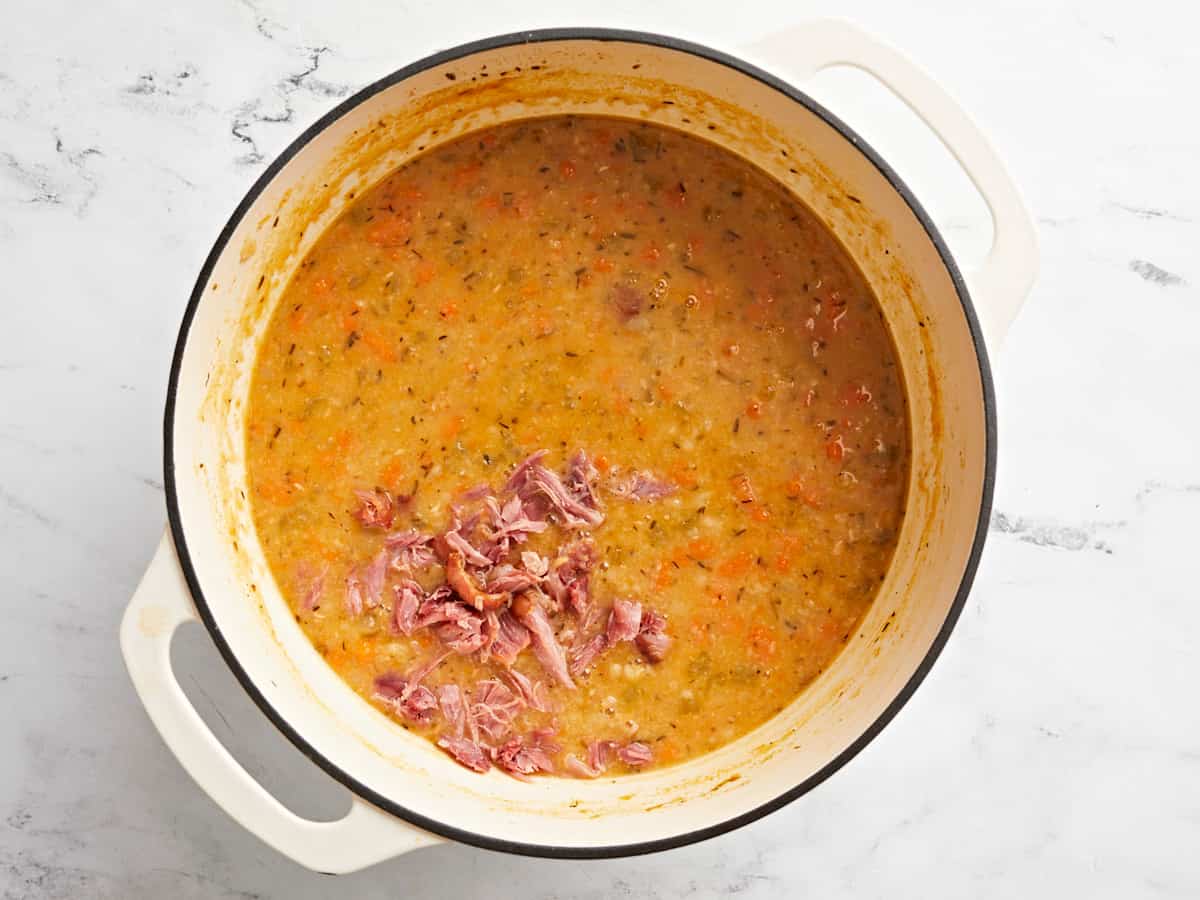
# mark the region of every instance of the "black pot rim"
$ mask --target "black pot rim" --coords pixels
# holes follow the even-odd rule
[[[993,380],[981,328],[963,278],[937,228],[908,187],[875,150],[832,113],[783,80],[730,55],[688,41],[641,31],[600,28],[569,27],[511,33],[471,42],[426,57],[381,78],[334,107],[304,131],[264,171],[243,198],[219,234],[202,267],[185,311],[172,359],[164,415],[164,482],[169,525],[179,560],[198,613],[230,670],[263,713],[310,760],[361,798],[413,825],[457,842],[491,850],[529,856],[574,859],[612,858],[658,852],[705,840],[749,824],[811,791],[863,750],[901,710],[924,679],[941,652],[962,611],[978,567],[990,517],[996,467],[996,416]],[[886,709],[854,742],[812,776],[756,808],[716,824],[664,838],[636,843],[593,846],[561,846],[518,842],[492,837],[421,815],[365,786],[313,748],[269,703],[232,652],[210,610],[190,556],[179,509],[174,461],[174,426],[179,375],[191,325],[216,262],[245,213],[283,166],[330,124],[372,96],[427,69],[481,52],[514,45],[571,40],[625,42],[683,52],[727,67],[771,87],[824,120],[866,156],[904,200],[927,233],[948,272],[963,309],[979,365],[985,416],[985,465],[982,497],[972,547],[953,603],[942,626],[917,669]]]

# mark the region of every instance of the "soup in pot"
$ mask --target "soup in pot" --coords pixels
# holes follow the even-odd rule
[[[909,464],[907,411],[896,355],[878,303],[842,247],[802,204],[761,171],[715,145],[657,126],[597,116],[528,120],[475,133],[418,157],[351,202],[304,259],[268,325],[255,365],[246,438],[254,524],[274,576],[313,646],[350,686],[403,727],[429,738],[457,761],[477,771],[592,777],[681,762],[732,741],[781,711],[826,668],[849,639],[885,577],[903,514]]]

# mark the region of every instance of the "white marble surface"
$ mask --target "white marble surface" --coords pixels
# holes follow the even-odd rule
[[[332,3],[6,0],[0,37],[0,807],[0,892],[5,897],[595,897],[825,897],[1200,896],[1200,595],[1195,567],[1200,496],[1200,428],[1195,387],[1200,370],[1200,126],[1193,110],[1200,60],[1193,37],[1200,18],[1174,3],[864,3],[859,5],[741,1],[736,22],[714,2],[612,0],[603,7],[564,0],[544,14],[505,0],[472,6],[415,0]],[[513,858],[452,846],[428,850],[334,882],[298,869],[241,831],[185,775],[157,737],[132,692],[117,652],[116,623],[164,524],[159,430],[169,352],[191,283],[219,227],[266,161],[339,97],[423,53],[482,35],[548,24],[607,24],[679,33],[733,50],[814,13],[841,11],[903,48],[956,94],[989,133],[1024,190],[1040,227],[1043,273],[1000,358],[1001,467],[991,541],[967,610],[939,665],[899,718],[849,767],[800,802],[735,834],[663,855],[582,865]],[[249,767],[301,811],[337,813],[346,797],[264,725],[199,632],[185,637],[177,659],[194,698]],[[851,88],[829,83],[830,102],[910,176],[968,260],[987,239],[952,177],[903,145]]]

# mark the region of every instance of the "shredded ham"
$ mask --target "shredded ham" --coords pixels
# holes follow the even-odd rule
[[[324,592],[325,584],[329,569],[327,564],[314,574],[311,568],[307,564],[301,563],[297,568],[297,580],[303,585],[302,590],[303,591],[299,606],[302,611],[313,611],[319,608],[321,598]]]
[[[396,631],[407,636],[412,634],[416,626],[417,617],[421,602],[425,596],[424,592],[417,582],[407,579],[399,583],[393,585],[394,600],[393,605],[393,621]]]
[[[508,602],[510,595],[506,593],[490,593],[482,589],[471,575],[466,571],[463,555],[453,548],[449,553],[446,565],[446,582],[464,602],[480,611],[499,608]]]
[[[508,608],[499,613],[497,621],[497,630],[489,648],[490,656],[504,666],[509,667],[514,663],[519,655],[530,643],[530,633],[516,618]]]
[[[418,724],[428,724],[437,708],[437,701],[430,689],[421,684],[426,675],[440,664],[448,654],[444,653],[430,658],[406,675],[393,672],[383,674],[377,677],[374,684],[375,696],[389,705],[401,716]]]
[[[632,742],[616,751],[616,755],[621,761],[630,766],[639,767],[647,764],[653,760],[653,754],[651,749],[647,744],[640,742]]]
[[[628,321],[640,314],[642,308],[643,296],[638,290],[625,283],[617,283],[611,288],[610,299],[617,311],[622,321]]]
[[[622,746],[619,742],[612,740],[594,740],[587,745],[586,761],[573,754],[569,754],[564,758],[563,767],[569,774],[583,778],[593,778],[603,774],[611,763],[614,757],[629,766],[638,767],[648,764],[653,758],[652,750],[647,744],[640,742],[632,742]]]
[[[517,670],[512,669],[504,674],[513,690],[529,708],[539,711],[550,711],[550,707],[544,696],[543,684],[539,681],[534,681]]]
[[[446,683],[438,688],[438,701],[443,717],[455,738],[462,738],[465,730],[467,718],[467,710],[465,701],[460,687],[454,683]]]
[[[385,529],[390,528],[396,512],[395,504],[391,495],[388,491],[380,489],[370,491],[356,490],[355,494],[360,503],[353,514],[363,527]]]
[[[545,451],[540,451],[531,456],[515,470],[508,483],[509,489],[514,490],[522,501],[528,502],[539,496],[548,501],[561,524],[568,528],[588,528],[597,526],[603,522],[604,516],[589,488],[585,496],[578,496],[570,490],[556,474],[541,464],[539,460],[545,455]]]
[[[653,474],[647,471],[638,471],[623,477],[612,480],[608,486],[609,491],[615,495],[624,499],[636,501],[656,501],[672,495],[677,491],[676,485],[670,482],[656,478]]]
[[[454,759],[467,768],[479,773],[486,773],[491,767],[491,763],[486,752],[479,744],[462,737],[442,736],[438,741],[438,746],[442,748]]]
[[[393,631],[408,636],[428,627],[443,647],[407,674],[387,672],[375,679],[375,697],[407,721],[428,726],[439,713],[446,724],[437,744],[459,763],[479,773],[495,766],[519,779],[554,770],[553,755],[561,750],[552,727],[521,733],[516,724],[523,711],[552,712],[544,684],[513,667],[524,650],[530,648],[551,681],[575,690],[573,676],[587,671],[604,652],[623,641],[633,641],[646,660],[660,662],[670,646],[665,617],[633,600],[617,598],[606,608],[593,601],[590,576],[597,563],[597,548],[587,536],[565,544],[549,557],[518,546],[549,528],[548,517],[566,529],[589,529],[604,522],[604,514],[596,494],[599,473],[583,449],[573,454],[562,477],[542,464],[548,452],[538,451],[516,466],[499,496],[484,484],[459,494],[457,501],[479,503],[475,510],[452,507],[450,527],[435,536],[412,528],[385,534],[380,552],[346,575],[346,608],[353,617],[381,604],[390,571],[396,572],[391,586]],[[653,760],[647,744],[592,740],[585,755],[566,754],[562,770],[577,777],[598,777],[616,760],[637,767]],[[457,683],[426,687],[422,680],[452,652],[498,666],[499,675],[479,682],[468,695]],[[361,504],[354,514],[364,528],[389,530],[404,499],[380,490],[355,492]],[[674,486],[654,478],[648,471],[606,479],[610,493],[635,501],[658,499],[674,491]],[[324,590],[326,573],[304,571],[302,609],[317,608]],[[419,574],[440,560],[445,565],[444,581],[426,592],[427,577]]]
[[[547,558],[533,551],[522,551],[521,556],[522,564],[528,573],[538,579],[545,577],[549,570],[549,562]]]
[[[504,739],[510,731],[514,719],[525,707],[523,700],[504,683],[496,679],[488,679],[479,683],[473,693],[468,713],[475,729],[492,741],[498,741]]]
[[[671,637],[665,633],[666,623],[666,618],[654,610],[646,609],[642,614],[639,631],[635,640],[635,644],[642,655],[649,661],[653,663],[661,662],[669,648],[672,641]]]
[[[494,592],[515,593],[530,589],[538,585],[539,579],[527,571],[505,563],[492,569],[488,575],[487,591]]]
[[[515,598],[512,605],[512,611],[519,621],[528,629],[534,654],[547,672],[562,684],[571,689],[576,688],[568,670],[564,649],[558,642],[544,610],[532,592],[524,592]]]
[[[422,533],[414,529],[388,534],[385,539],[385,547],[391,552],[391,565],[393,569],[403,572],[409,572],[427,567],[436,560],[431,544],[434,536]]]
[[[560,748],[553,741],[553,732],[543,729],[532,733],[527,737],[514,737],[493,752],[493,760],[496,766],[519,780],[528,780],[528,777],[539,772],[553,772],[553,763],[549,754]]]
[[[610,647],[622,641],[632,641],[638,634],[642,618],[642,608],[639,602],[618,598],[614,600],[605,635]]]

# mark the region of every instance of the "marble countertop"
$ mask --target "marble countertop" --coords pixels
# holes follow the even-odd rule
[[[718,3],[611,1],[603,11],[568,0],[545,15],[505,0],[469,7],[419,0],[289,4],[267,0],[148,3],[42,1],[7,7],[0,39],[0,737],[0,894],[7,898],[370,897],[825,897],[1200,896],[1200,606],[1195,567],[1200,496],[1200,423],[1193,391],[1200,368],[1200,125],[1183,85],[1200,82],[1195,15],[1167,3],[936,3],[931,4],[742,2],[735,22]],[[271,157],[340,97],[423,53],[487,34],[555,24],[601,24],[677,33],[736,52],[791,22],[834,11],[849,15],[917,60],[958,97],[994,142],[1025,194],[1041,231],[1042,275],[998,359],[1002,459],[989,546],[966,612],[938,666],[896,721],[849,766],[803,800],[745,829],[698,846],[643,858],[586,864],[519,859],[451,845],[428,849],[334,882],[300,869],[244,833],[192,783],[157,736],[135,697],[117,652],[116,623],[164,527],[159,426],[170,350],[193,278],[226,216]],[[301,813],[336,815],[347,799],[258,716],[198,628],[179,637],[175,661],[191,697],[247,767]],[[987,245],[981,217],[932,157],[896,136],[863,83],[832,77],[812,88],[910,178],[967,264]]]

